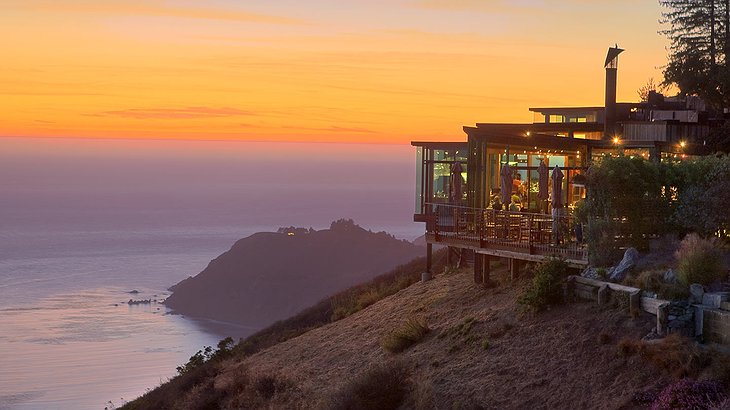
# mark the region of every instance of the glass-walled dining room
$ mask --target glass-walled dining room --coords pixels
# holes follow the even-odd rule
[[[571,209],[581,200],[585,198],[586,193],[583,178],[578,176],[585,173],[587,146],[578,144],[545,146],[524,144],[525,140],[517,140],[523,144],[490,143],[485,139],[480,141],[471,141],[470,183],[468,190],[471,195],[469,202],[471,207],[499,209],[526,212],[549,213],[555,200],[555,205],[561,203],[565,207]],[[507,187],[509,194],[503,195],[502,170],[508,165],[511,172],[511,183]],[[546,195],[540,196],[540,176],[541,162],[547,170]],[[553,176],[556,166],[562,175],[558,175],[560,182],[558,192],[554,192]],[[560,195],[560,202],[556,201],[556,195]],[[509,198],[509,203],[504,203],[505,197]]]
[[[461,206],[466,205],[467,197],[467,183],[468,179],[467,166],[468,155],[467,143],[441,143],[415,142],[411,144],[416,146],[416,192],[415,215],[424,215],[433,211],[434,207],[440,204],[457,205]]]

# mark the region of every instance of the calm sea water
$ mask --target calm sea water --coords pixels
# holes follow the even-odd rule
[[[225,336],[243,337],[255,329],[170,315],[162,304],[127,305],[129,299],[164,300],[169,286],[202,270],[211,259],[228,249],[235,240],[255,232],[289,225],[324,228],[334,219],[345,217],[375,231],[386,230],[408,240],[417,237],[424,228],[411,222],[413,198],[413,153],[410,147],[381,145],[285,144],[206,142],[158,142],[13,139],[0,139],[0,409],[103,409],[111,401],[115,405],[134,398],[175,374],[175,369],[204,345],[214,345]]]

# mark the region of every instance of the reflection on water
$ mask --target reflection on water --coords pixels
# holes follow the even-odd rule
[[[141,289],[139,294],[131,295],[122,289],[101,288],[46,298],[34,307],[0,309],[0,321],[2,328],[0,335],[0,356],[3,370],[0,374],[0,408],[23,409],[53,408],[58,409],[102,409],[110,399],[115,405],[136,397],[174,375],[176,366],[185,362],[196,351],[205,345],[214,345],[225,336],[243,337],[254,329],[234,327],[219,323],[211,324],[168,314],[165,307],[158,303],[127,305],[129,299],[164,299],[168,294]]]

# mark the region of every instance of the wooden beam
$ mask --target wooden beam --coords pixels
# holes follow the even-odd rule
[[[519,275],[519,260],[514,258],[510,258],[509,261],[509,266],[510,276],[513,281],[517,279]]]
[[[484,254],[486,255],[482,255],[483,259],[483,268],[482,272],[483,282],[485,284],[489,284],[490,282],[491,266],[491,257],[492,256]]]
[[[483,255],[478,254],[474,254],[474,282],[477,283],[482,283],[483,279],[483,274],[482,267]]]
[[[641,297],[641,309],[649,313],[657,315],[658,308],[664,304],[669,303],[667,300],[664,300],[655,298]]]
[[[575,276],[576,282],[582,284],[591,286],[600,287],[606,284],[612,291],[619,291],[631,293],[637,291],[641,290],[641,289],[618,284],[614,283],[601,281],[583,277],[579,276]]]
[[[432,273],[432,245],[431,243],[427,243],[426,248],[426,272],[428,273]]]

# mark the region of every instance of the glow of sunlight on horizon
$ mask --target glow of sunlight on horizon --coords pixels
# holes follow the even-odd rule
[[[0,68],[0,110],[4,113],[0,131],[2,137],[60,137],[405,143],[411,140],[464,140],[461,126],[482,122],[532,122],[528,106],[603,105],[603,61],[607,47],[617,43],[626,50],[619,65],[618,100],[637,101],[636,90],[650,79],[661,82],[661,66],[666,63],[665,39],[658,34],[661,9],[656,1],[635,3],[624,0],[482,0],[309,1],[174,1],[5,0],[0,20],[4,61]]]

